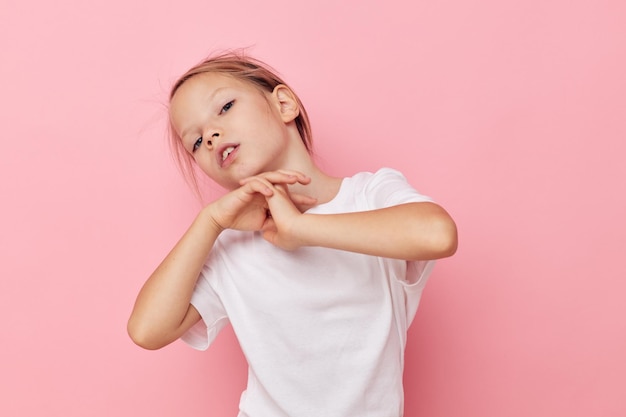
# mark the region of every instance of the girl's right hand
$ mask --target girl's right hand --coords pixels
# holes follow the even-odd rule
[[[305,185],[310,182],[310,178],[302,173],[295,171],[281,170],[264,173],[242,181],[242,186],[230,192],[208,205],[205,209],[219,231],[227,228],[244,231],[257,231],[262,229],[268,218],[268,207],[267,198],[273,195],[273,185],[286,185],[298,183]],[[316,200],[308,196],[297,194],[290,195],[295,205],[314,204]]]

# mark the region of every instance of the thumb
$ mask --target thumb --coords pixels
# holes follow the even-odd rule
[[[275,222],[272,218],[267,218],[263,225],[261,229],[262,235],[265,240],[275,245],[275,241],[277,236],[277,230]]]

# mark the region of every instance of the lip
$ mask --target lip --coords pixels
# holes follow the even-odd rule
[[[219,146],[216,150],[215,155],[218,165],[222,168],[226,168],[233,162],[239,148],[239,144],[233,143],[224,143]],[[230,147],[234,147],[234,149],[225,160],[222,160],[222,156],[224,151]]]

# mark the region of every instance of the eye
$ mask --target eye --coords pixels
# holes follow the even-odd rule
[[[203,139],[204,138],[200,137],[194,143],[192,149],[192,153],[195,153],[200,146],[201,146]]]
[[[234,100],[231,101],[225,104],[222,108],[220,112],[220,114],[222,114],[228,111],[234,104]]]

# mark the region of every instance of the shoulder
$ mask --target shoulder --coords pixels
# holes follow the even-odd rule
[[[387,167],[383,167],[374,172],[365,171],[357,173],[347,178],[354,186],[371,187],[379,185],[385,182],[401,182],[408,183],[406,177],[399,171],[395,169]]]
[[[433,201],[428,197],[421,194],[410,184],[404,174],[394,168],[384,167],[374,172],[359,172],[348,179],[355,193],[361,194],[366,201],[369,208],[378,208],[391,206],[409,202],[420,202]]]

